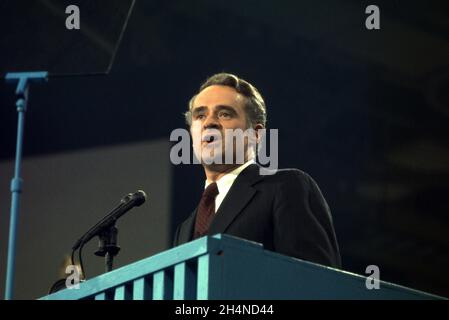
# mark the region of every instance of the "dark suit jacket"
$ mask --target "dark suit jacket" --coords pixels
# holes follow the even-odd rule
[[[307,174],[297,169],[288,169],[278,170],[274,175],[259,175],[259,165],[254,164],[249,166],[239,174],[219,208],[209,228],[208,235],[224,233],[263,244],[265,249],[309,261],[338,268],[341,267],[340,254],[329,208],[316,182]],[[196,214],[196,209],[177,229],[174,240],[174,247],[192,240]]]

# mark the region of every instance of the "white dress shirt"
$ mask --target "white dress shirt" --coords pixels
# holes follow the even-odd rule
[[[219,193],[216,197],[215,202],[215,213],[219,208],[219,207],[223,201],[235,180],[242,171],[247,167],[255,162],[255,160],[251,159],[237,168],[223,176],[218,180],[216,181]],[[205,180],[205,188],[212,183]]]

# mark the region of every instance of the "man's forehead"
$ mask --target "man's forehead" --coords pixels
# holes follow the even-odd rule
[[[223,105],[236,106],[240,105],[243,98],[234,88],[227,86],[218,85],[214,85],[206,88],[199,93],[195,98],[193,102],[193,108],[203,106],[212,107],[218,105]]]

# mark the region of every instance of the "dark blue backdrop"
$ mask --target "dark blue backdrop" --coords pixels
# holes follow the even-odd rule
[[[266,99],[268,110],[268,127],[279,129],[279,162],[281,167],[297,167],[311,174],[319,184],[332,210],[342,253],[344,269],[363,274],[367,265],[375,264],[380,267],[382,279],[443,295],[449,296],[449,279],[443,275],[449,269],[448,206],[449,178],[449,28],[449,5],[443,1],[375,1],[381,11],[381,30],[369,31],[365,27],[367,1],[348,1],[150,1],[137,1],[111,74],[107,76],[52,80],[46,85],[32,88],[25,137],[25,155],[37,154],[166,137],[176,128],[184,127],[183,113],[191,96],[207,76],[223,71],[235,73],[256,85]],[[173,168],[173,227],[187,216],[197,204],[204,180],[201,167],[184,166]],[[0,83],[0,157],[9,160],[14,154],[16,114],[13,105],[13,87]]]

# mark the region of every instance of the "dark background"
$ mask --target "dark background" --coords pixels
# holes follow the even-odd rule
[[[367,265],[379,265],[381,279],[449,297],[449,233],[449,151],[449,3],[445,1],[311,1],[137,1],[111,72],[108,76],[51,79],[49,84],[32,86],[25,136],[25,156],[29,156],[164,138],[168,140],[172,129],[184,127],[183,113],[191,96],[208,76],[223,71],[234,73],[254,84],[265,98],[268,110],[268,128],[279,128],[279,167],[297,167],[311,174],[320,186],[332,210],[345,270],[363,274]],[[172,182],[172,231],[196,206],[204,180],[201,168],[186,165],[173,167]],[[15,150],[16,112],[14,106],[13,86],[0,83],[0,156],[2,160],[12,160]],[[375,3],[380,9],[380,30],[366,30],[365,7]],[[12,172],[0,172],[12,176]]]

